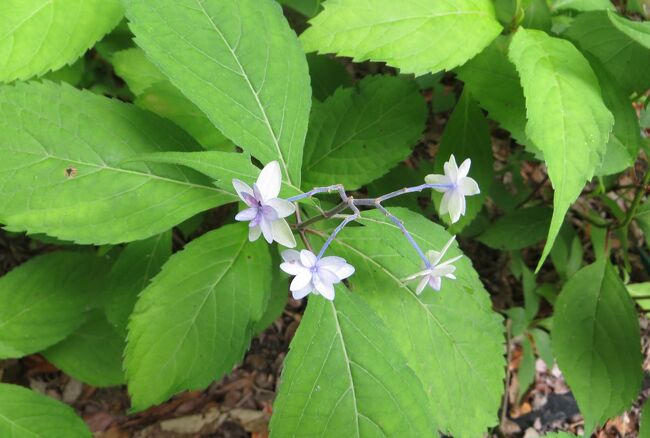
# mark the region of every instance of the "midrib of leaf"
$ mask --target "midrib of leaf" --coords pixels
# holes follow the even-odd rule
[[[240,62],[238,56],[216,24],[204,8],[203,4],[203,0],[196,0],[196,1],[202,12],[210,22],[215,30],[219,35],[230,52],[233,58],[237,64],[240,70],[240,74],[244,79],[254,97],[259,109],[263,116],[263,120],[270,134],[277,153],[285,173],[288,182],[292,183],[285,158],[280,148],[279,141],[275,134],[271,125],[267,114],[259,98],[259,93],[262,89],[264,84],[260,88],[259,92],[255,90],[250,80],[246,71]],[[283,109],[283,114],[282,127],[284,123],[284,106]]]
[[[382,121],[390,113],[393,108],[391,108],[387,111],[382,113],[382,115],[366,127],[357,131],[356,130],[346,138],[330,148],[329,152],[323,155],[317,160],[307,164],[306,169],[313,169],[318,163],[327,158],[354,138],[365,131],[369,130]],[[394,105],[396,107],[412,96],[405,94],[400,100],[399,102]],[[361,120],[362,116],[367,110],[369,106],[366,105],[357,122],[357,127]],[[336,130],[340,129],[340,125],[344,122],[344,118],[340,118]]]
[[[333,302],[326,303],[330,308],[333,314],[336,325],[337,334],[340,339],[342,349],[344,356],[345,364],[349,381],[350,389],[353,398],[355,421],[355,426],[356,436],[360,438],[359,415],[358,404],[357,400],[356,393],[354,386],[354,382],[350,366],[350,361],[345,342],[343,335],[341,330],[340,323],[336,309]]]
[[[190,320],[188,320],[187,328],[181,340],[178,342],[174,351],[167,360],[161,367],[162,368],[166,367],[177,354],[180,347],[186,340],[188,335],[194,326],[198,317],[208,300],[213,294],[214,288],[223,278],[227,274],[241,254],[248,240],[243,238],[242,241],[234,256],[233,257],[224,269],[220,276],[208,287],[208,291]],[[195,362],[198,356],[193,355],[191,366],[187,367],[189,369],[193,368]],[[218,266],[221,263],[216,263],[212,266]]]
[[[68,163],[95,168],[99,171],[103,170],[134,175],[172,183],[187,186],[193,188],[197,188],[214,191],[223,194],[231,196],[231,194],[223,190],[214,187],[192,183],[188,181],[183,181],[175,179],[159,176],[151,173],[135,171],[106,165],[101,165],[70,159],[58,157],[46,151],[45,155],[42,161],[49,159],[51,159]],[[31,155],[39,157],[43,157],[43,155],[31,152],[13,150],[13,151],[20,154]],[[80,175],[74,178],[79,179],[85,176],[84,175]],[[37,163],[31,163],[24,167],[30,166]]]

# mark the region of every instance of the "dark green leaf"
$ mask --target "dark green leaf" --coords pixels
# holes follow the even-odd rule
[[[544,239],[551,221],[552,209],[544,206],[531,207],[515,210],[502,216],[498,219],[482,234],[478,238],[482,243],[493,248],[507,250],[521,249],[532,245]]]

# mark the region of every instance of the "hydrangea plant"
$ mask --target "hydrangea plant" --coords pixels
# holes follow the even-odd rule
[[[643,376],[638,313],[630,294],[643,306],[648,295],[646,238],[650,233],[647,160],[650,29],[643,1],[579,0],[3,0],[0,4],[0,226],[0,330],[0,360],[40,356],[73,378],[95,387],[126,386],[133,415],[165,402],[187,390],[202,390],[241,363],[253,339],[281,315],[290,296],[301,315],[278,381],[269,427],[271,437],[475,437],[504,433],[501,420],[526,396],[538,368],[559,366],[583,415],[582,431],[586,436],[629,408],[639,395]],[[0,366],[0,437],[89,437],[92,432],[68,405],[10,382]],[[30,258],[13,248],[16,241],[26,242]]]

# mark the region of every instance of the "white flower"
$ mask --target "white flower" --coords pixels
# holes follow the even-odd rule
[[[456,268],[451,264],[461,258],[462,254],[442,263],[440,261],[452,243],[455,239],[454,235],[446,244],[440,252],[429,250],[426,255],[430,263],[430,267],[407,278],[403,281],[409,281],[417,278],[422,277],[416,289],[416,294],[421,294],[427,284],[437,291],[441,290],[442,277],[453,279],[457,279],[453,274]]]
[[[467,176],[471,165],[471,161],[468,157],[458,168],[453,154],[448,161],[444,165],[444,175],[429,174],[425,178],[426,184],[437,184],[445,186],[433,189],[444,193],[440,207],[440,214],[444,214],[449,213],[452,223],[457,222],[461,215],[465,215],[466,207],[465,196],[472,196],[480,193],[478,185],[475,180]]]
[[[283,245],[291,248],[296,246],[296,241],[287,222],[284,218],[295,212],[295,206],[287,200],[277,198],[281,188],[281,171],[277,161],[273,161],[265,166],[252,188],[245,183],[237,179],[231,180],[238,195],[250,207],[236,214],[235,219],[239,221],[250,221],[249,228],[249,241],[256,241],[262,233],[268,243],[272,243],[274,240]]]
[[[283,271],[291,275],[295,276],[290,285],[290,289],[294,299],[301,299],[312,292],[316,295],[321,295],[329,300],[333,300],[335,295],[334,285],[339,283],[344,279],[352,275],[355,271],[354,267],[346,262],[346,260],[340,257],[330,256],[319,259],[310,251],[304,249],[299,252],[295,250],[286,250],[281,254],[284,261],[280,266]]]

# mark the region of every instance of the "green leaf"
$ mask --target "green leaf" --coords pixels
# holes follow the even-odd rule
[[[521,249],[535,244],[543,240],[546,234],[551,221],[553,210],[544,206],[536,206],[534,207],[524,208],[515,210],[500,217],[482,234],[478,238],[482,243],[492,248],[506,250],[512,250]]]
[[[518,381],[519,385],[518,392],[518,396],[517,398],[519,404],[521,400],[535,380],[536,367],[535,362],[535,356],[533,351],[533,347],[528,337],[524,336],[522,340],[522,350],[523,348],[522,358],[518,370]]]
[[[554,365],[554,358],[552,349],[551,344],[551,338],[547,332],[538,328],[534,328],[529,332],[533,337],[535,343],[535,347],[539,356],[544,362],[548,368],[548,369],[552,369]]]
[[[639,126],[639,120],[630,100],[617,82],[602,66],[598,61],[592,60],[591,65],[599,80],[602,92],[603,101],[614,116],[615,122],[607,144],[606,151],[602,164],[596,171],[595,175],[608,175],[621,172],[633,165],[642,142]]]
[[[428,288],[418,297],[414,294],[415,283],[404,284],[401,279],[421,270],[421,262],[397,226],[376,211],[363,212],[362,227],[345,229],[333,243],[332,253],[345,258],[357,269],[350,281],[352,292],[362,297],[382,319],[397,342],[408,363],[420,380],[432,406],[430,414],[441,431],[459,437],[480,437],[487,428],[497,423],[497,413],[500,404],[505,367],[503,327],[501,317],[491,310],[491,302],[468,258],[464,257],[455,263],[457,280],[443,280],[442,290],[438,293]],[[405,209],[396,209],[390,211],[402,220],[424,251],[431,249],[440,250],[450,237],[443,228],[420,215]],[[448,258],[461,254],[454,243],[447,253]]]
[[[650,87],[650,76],[646,73],[650,68],[650,22],[633,22],[610,11],[601,11],[580,14],[567,31],[566,36],[576,43],[580,49],[596,57],[616,80],[623,90],[628,93],[636,92],[643,93]]]
[[[509,56],[519,72],[526,100],[528,122],[525,133],[544,154],[550,178],[555,190],[553,215],[545,247],[538,265],[538,270],[550,252],[569,206],[579,195],[586,182],[593,177],[595,169],[600,166],[614,121],[612,115],[603,103],[597,78],[585,58],[570,42],[552,37],[540,31],[522,29],[517,31],[510,45]]]
[[[270,426],[272,436],[369,437],[373,436],[392,437],[426,437],[436,435],[431,421],[428,401],[420,383],[393,339],[389,330],[361,298],[339,285],[334,303],[314,295],[309,301],[307,309],[291,345],[290,352],[285,361],[281,384]]]
[[[643,405],[641,413],[640,423],[639,430],[639,438],[650,438],[650,402],[646,401]]]
[[[78,380],[96,387],[103,387],[120,385],[125,382],[124,374],[122,370],[122,356],[125,345],[125,340],[107,320],[105,315],[100,310],[90,314],[87,321],[63,341],[42,352],[45,358],[67,374]]]
[[[309,115],[311,95],[307,62],[295,35],[283,17],[281,7],[272,0],[164,0],[153,2],[146,0],[125,0],[127,14],[138,44],[169,79],[186,97],[199,107],[225,136],[264,163],[278,160],[288,181],[299,187],[303,146]]]
[[[236,193],[232,185],[232,179],[237,178],[251,185],[257,180],[261,170],[252,163],[249,155],[239,153],[215,151],[202,151],[200,152],[167,152],[144,154],[134,157],[131,161],[142,161],[156,163],[176,164],[188,167],[206,175],[214,180],[215,185],[226,191],[235,195]],[[290,197],[303,192],[296,187],[283,181],[281,193],[281,197]]]
[[[580,270],[565,285],[556,304],[552,335],[553,349],[556,355],[558,364],[574,394],[585,420],[585,433],[590,434],[597,425],[629,408],[640,390],[643,373],[638,319],[632,301],[614,268],[605,261],[601,260]]]
[[[26,231],[30,233],[45,233],[51,236],[80,243],[109,244],[141,239],[161,233],[199,212],[235,200],[234,196],[213,186],[200,175],[172,166],[121,162],[138,154],[172,150],[199,149],[195,142],[172,124],[133,106],[63,85],[32,83],[0,88],[0,164],[0,221],[11,231]]]
[[[487,120],[480,109],[467,93],[463,93],[444,130],[434,165],[433,174],[444,174],[443,166],[453,153],[459,166],[466,158],[470,158],[472,163],[469,176],[476,180],[480,189],[480,194],[465,198],[467,205],[465,214],[457,223],[452,226],[452,233],[457,232],[473,221],[481,209],[492,184],[494,174],[491,138]],[[442,198],[442,194],[433,191],[433,198],[438,209]],[[447,223],[451,223],[449,215],[445,215],[441,218]]]
[[[650,282],[645,282],[643,283],[636,283],[627,285],[627,289],[630,295],[634,300],[634,301],[642,310],[646,312],[650,311]]]
[[[536,316],[539,310],[540,298],[536,291],[536,281],[534,273],[524,265],[522,268],[522,277],[524,300],[524,305],[527,321],[532,322]]]
[[[311,80],[311,85],[314,97],[320,101],[324,100],[330,96],[340,87],[349,87],[353,84],[351,76],[342,63],[328,56],[309,53],[307,58]]]
[[[104,35],[117,25],[123,16],[122,6],[119,0],[87,0],[80,2],[73,0],[3,0],[0,6],[0,76],[0,82],[11,82],[17,79],[24,80],[34,76],[39,76],[51,70],[55,70],[72,63]]]
[[[107,319],[119,333],[126,334],[127,323],[140,293],[148,285],[150,281],[159,271],[172,252],[172,232],[170,230],[148,239],[133,242],[126,246],[113,265],[108,277],[104,300]]]
[[[36,257],[21,265],[0,278],[0,354],[0,358],[16,358],[37,352],[61,341],[78,328],[86,319],[85,311],[94,298],[99,298],[92,292],[97,290],[97,285],[102,283],[103,277],[108,269],[104,260],[86,253],[57,252]]]
[[[610,0],[553,0],[551,7],[552,11],[572,10],[584,12],[585,11],[608,10],[616,10]]]
[[[561,228],[550,254],[555,269],[562,278],[566,279],[570,278],[582,267],[584,251],[580,237],[572,226],[566,221]]]
[[[389,65],[398,68],[404,73],[414,73],[418,75],[450,69],[462,64],[485,48],[501,32],[502,27],[496,19],[493,3],[489,0],[457,0],[396,2],[391,0],[328,0],[324,5],[324,10],[310,21],[311,26],[300,37],[306,52],[335,53],[340,56],[352,57],[356,62],[369,60],[385,62]]]
[[[274,269],[272,273],[272,277],[269,294],[269,298],[264,313],[255,324],[254,333],[258,334],[262,332],[281,316],[287,304],[289,293],[286,277],[279,269]],[[271,251],[271,266],[278,267],[282,262],[280,255],[277,251]]]
[[[309,130],[306,141],[303,169],[304,180],[303,187],[319,186],[340,183],[348,190],[354,190],[382,176],[408,156],[424,130],[427,116],[427,108],[415,82],[404,77],[370,76],[359,82],[358,89],[346,88],[340,89],[323,103],[314,102]]]
[[[159,82],[163,82],[167,79],[158,68],[147,59],[142,49],[138,48],[131,48],[126,50],[118,51],[112,55],[111,60],[115,73],[123,79],[131,90],[136,96],[142,94],[146,89]]]
[[[542,30],[547,32],[551,30],[552,24],[551,12],[546,0],[525,0],[524,4],[528,3],[524,10],[524,17],[521,25],[526,28]]]
[[[511,38],[504,36],[500,36],[478,55],[456,70],[461,80],[465,83],[465,87],[471,94],[488,112],[489,117],[497,122],[505,129],[511,132],[512,136],[521,144],[528,145],[529,141],[525,133],[526,119],[526,109],[523,91],[516,68],[508,58],[508,48]]]
[[[261,317],[266,307],[271,279],[271,260],[265,242],[249,243],[247,226],[239,224],[223,227],[204,235],[188,244],[182,251],[173,255],[152,282],[141,294],[129,323],[129,333],[124,363],[134,410],[141,410],[164,401],[181,390],[202,388],[229,371],[241,359],[249,344],[255,324]]]
[[[51,398],[34,392],[26,388],[10,384],[0,383],[0,436],[8,438],[44,438],[56,436],[62,438],[88,438],[92,436],[86,424],[77,416],[72,408]]]
[[[213,125],[205,114],[176,88],[167,81],[163,81],[154,84],[138,95],[135,101],[136,105],[172,121],[182,128],[201,144],[206,149],[212,150],[235,151],[235,145],[231,142]]]

